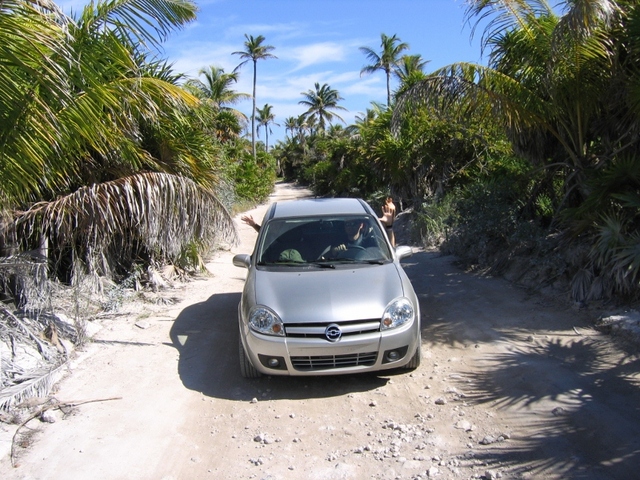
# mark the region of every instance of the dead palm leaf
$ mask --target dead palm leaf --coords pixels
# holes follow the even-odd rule
[[[83,259],[90,271],[98,265],[112,265],[119,260],[117,255],[128,256],[141,246],[156,260],[174,261],[186,246],[195,241],[205,248],[211,248],[215,242],[220,240],[234,243],[237,239],[232,217],[213,192],[184,177],[160,173],[142,173],[103,183],[81,188],[75,192],[52,201],[39,203],[20,215],[16,223],[28,236],[43,235],[52,240],[58,248],[69,247],[77,257]]]

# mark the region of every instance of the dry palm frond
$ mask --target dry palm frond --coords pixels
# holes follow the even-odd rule
[[[607,297],[611,295],[611,282],[602,276],[598,276],[593,279],[589,293],[588,300],[599,300]]]
[[[16,221],[30,235],[43,233],[59,248],[67,246],[86,262],[90,270],[104,270],[101,266],[114,260],[113,256],[122,255],[141,245],[160,258],[175,260],[187,245],[196,240],[205,248],[210,248],[219,240],[235,242],[237,238],[232,218],[224,206],[211,191],[184,177],[160,173],[143,173],[100,184],[85,187],[54,201],[36,204]]]
[[[53,386],[63,376],[63,372],[66,362],[55,366],[48,366],[28,372],[14,380],[14,384],[0,390],[0,409],[6,409],[12,405],[16,405],[29,398],[46,396],[50,393]]]
[[[25,399],[34,396],[42,396],[48,394],[52,386],[62,375],[62,366],[66,363],[67,357],[63,348],[59,348],[58,329],[53,322],[49,323],[50,338],[56,345],[47,340],[44,325],[37,321],[27,318],[20,319],[4,307],[0,307],[0,350],[2,354],[0,377],[0,409],[4,409]],[[25,358],[29,358],[29,362],[24,362]]]

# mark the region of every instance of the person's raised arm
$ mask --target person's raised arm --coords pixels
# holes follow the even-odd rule
[[[256,232],[259,232],[261,227],[259,224],[257,224],[251,215],[243,215],[241,218],[242,221],[256,230]]]

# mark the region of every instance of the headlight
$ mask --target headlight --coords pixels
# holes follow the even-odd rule
[[[414,309],[412,303],[406,298],[402,297],[394,300],[387,306],[382,317],[381,324],[381,330],[384,330],[396,328],[410,321],[414,318]]]
[[[256,332],[268,335],[285,336],[284,327],[282,322],[278,315],[266,307],[258,306],[252,309],[249,316],[249,327]]]

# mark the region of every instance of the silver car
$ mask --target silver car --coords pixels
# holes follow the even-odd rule
[[[235,266],[247,268],[248,272],[238,311],[240,336],[239,346],[241,374],[251,379],[262,375],[331,375],[386,370],[400,367],[417,368],[421,357],[420,317],[419,304],[413,288],[399,261],[411,255],[411,248],[406,246],[392,247],[376,214],[363,199],[309,199],[273,203],[266,212],[252,255],[238,254],[232,259]]]

